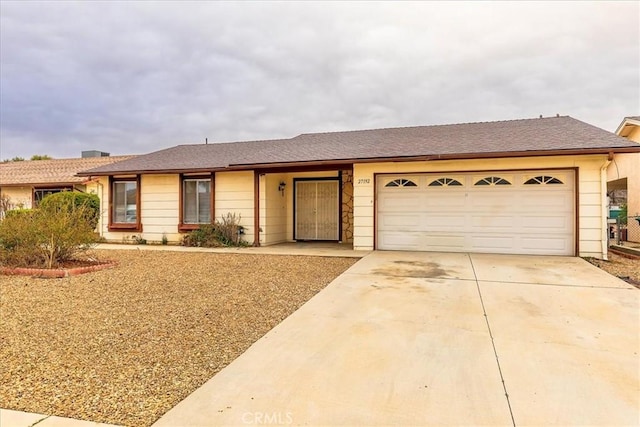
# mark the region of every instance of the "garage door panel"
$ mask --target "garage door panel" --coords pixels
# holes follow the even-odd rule
[[[464,209],[466,205],[466,200],[465,193],[451,194],[445,194],[446,190],[442,190],[438,192],[428,192],[423,196],[425,201],[425,209],[432,210],[441,211],[443,207],[447,207],[449,211],[457,208]]]
[[[509,202],[504,200],[499,201],[483,200],[476,198],[470,198],[470,202],[466,207],[472,211],[470,212],[480,212],[486,215],[499,215],[506,212],[509,212],[513,210],[517,211],[519,209],[512,205],[513,201]]]
[[[575,203],[573,171],[536,171],[526,172],[456,174],[456,178],[463,186],[425,186],[449,174],[444,173],[416,175],[410,175],[411,179],[417,183],[417,187],[405,188],[394,188],[378,187],[377,210],[377,245],[378,249],[456,251],[468,251],[498,253],[570,255],[574,254]],[[544,179],[524,185],[529,177],[560,176],[563,184],[550,184]],[[484,177],[508,177],[509,185],[499,185],[495,180]],[[476,178],[485,180],[485,185],[476,185]],[[393,179],[402,179],[403,175],[395,175]]]
[[[512,229],[519,222],[518,218],[512,215],[481,215],[483,216],[476,215],[471,216],[471,226],[474,228],[478,228],[480,227],[484,229],[489,228],[497,230],[504,229]]]
[[[434,247],[436,250],[449,251],[455,251],[463,250],[465,246],[465,236],[461,235],[445,234],[430,233],[426,235],[425,243],[430,247]]]
[[[417,194],[408,195],[406,194],[389,194],[387,193],[381,198],[379,207],[381,211],[388,212],[406,212],[414,210],[419,210],[422,204],[421,195]]]
[[[570,220],[566,216],[541,216],[537,217],[531,216],[522,216],[521,226],[523,230],[532,229],[545,230],[552,231],[556,230],[561,232],[571,228]]]
[[[464,229],[466,222],[466,217],[463,215],[428,215],[425,221],[426,225],[424,228],[429,231],[449,230],[452,231],[460,231]],[[417,228],[421,225],[416,224]]]
[[[515,237],[504,234],[503,235],[497,234],[493,234],[489,235],[471,235],[471,251],[488,252],[505,252],[510,250],[514,245]]]
[[[423,250],[424,244],[421,233],[415,232],[383,232],[379,234],[379,244],[381,248],[392,250]]]
[[[556,193],[539,193],[535,194],[529,193],[519,198],[522,202],[522,206],[529,208],[536,208],[540,206],[546,206],[552,208],[564,208],[571,209],[572,207],[571,192],[560,192]]]
[[[400,213],[393,215],[385,214],[379,216],[380,226],[381,229],[388,229],[390,228],[402,230],[403,229],[414,229],[424,222],[422,221],[423,215],[419,214],[412,214],[410,213],[406,214]]]
[[[537,236],[521,236],[522,247],[531,253],[542,254],[555,254],[562,255],[568,250],[566,235],[564,238],[544,238]]]

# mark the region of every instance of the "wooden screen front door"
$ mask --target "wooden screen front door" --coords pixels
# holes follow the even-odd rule
[[[339,240],[339,180],[321,180],[317,181],[295,181],[295,240]]]

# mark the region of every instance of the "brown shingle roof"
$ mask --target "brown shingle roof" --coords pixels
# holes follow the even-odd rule
[[[112,157],[99,157],[41,160],[29,160],[13,162],[0,163],[0,186],[35,185],[55,185],[81,183],[88,179],[84,177],[77,176],[77,173],[83,170],[103,166],[116,162],[133,158],[134,156],[114,156]]]
[[[83,172],[88,175],[147,172],[188,171],[232,168],[237,169],[249,169],[256,166],[283,165],[295,163],[346,162],[370,161],[377,159],[447,158],[498,157],[508,154],[529,155],[556,154],[560,151],[570,153],[590,153],[640,149],[640,145],[578,120],[566,116],[550,118],[444,125],[305,134],[289,139],[196,145],[182,145],[141,156],[129,160]]]

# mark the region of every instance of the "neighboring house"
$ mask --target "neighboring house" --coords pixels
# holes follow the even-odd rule
[[[183,233],[230,212],[241,215],[246,241],[260,246],[299,240],[351,241],[355,250],[408,250],[589,256],[606,257],[606,168],[615,153],[640,152],[640,145],[570,117],[306,134],[289,139],[197,145],[182,145],[83,172],[79,175],[100,180],[110,208],[104,222],[103,236],[116,242],[134,234],[150,241],[178,241]]]
[[[625,154],[615,154],[613,161],[607,170],[608,191],[612,194],[620,192],[624,195],[626,192],[626,201],[628,208],[628,215],[633,217],[640,216],[640,154],[636,153],[629,153]],[[640,143],[640,116],[633,117],[625,117],[614,133],[635,142]],[[631,241],[640,242],[640,224],[635,220],[629,220],[627,226],[627,239]]]
[[[9,209],[37,207],[40,200],[47,195],[63,191],[70,191],[93,192],[99,194],[99,183],[86,177],[80,177],[76,174],[83,170],[106,165],[123,160],[130,159],[134,156],[119,156],[109,157],[107,153],[95,152],[82,152],[87,156],[100,155],[96,157],[91,157],[64,159],[34,160],[17,161],[0,163],[0,196],[9,197]]]

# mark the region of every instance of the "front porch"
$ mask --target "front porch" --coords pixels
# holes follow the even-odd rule
[[[351,165],[342,165],[328,170],[311,170],[305,169],[289,170],[255,171],[255,202],[254,229],[259,231],[259,239],[254,239],[254,246],[270,246],[278,244],[296,242],[314,242],[344,243],[353,244],[353,170]]]

